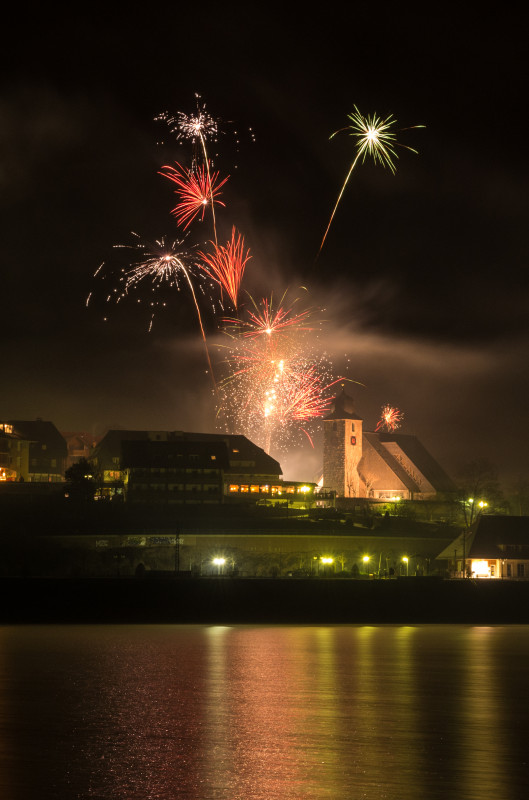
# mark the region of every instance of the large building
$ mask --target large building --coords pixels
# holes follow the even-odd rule
[[[8,474],[9,480],[16,481],[20,480],[41,483],[63,482],[67,456],[66,441],[52,422],[38,418],[34,420],[10,420],[0,425],[4,442],[3,450],[8,450],[7,442],[9,436],[9,449],[11,457]]]
[[[281,465],[243,435],[209,434],[178,431],[145,431],[109,430],[94,450],[91,458],[96,474],[103,479],[103,491],[107,496],[122,489],[127,502],[158,503],[194,503],[207,504],[224,502],[285,503],[305,506],[313,502],[315,485],[281,481]]]
[[[323,487],[336,491],[338,497],[359,497],[389,500],[394,498],[416,500],[432,498],[439,493],[449,493],[455,491],[454,483],[415,436],[396,433],[364,431],[362,419],[354,408],[353,401],[343,388],[334,401],[333,411],[324,419]]]

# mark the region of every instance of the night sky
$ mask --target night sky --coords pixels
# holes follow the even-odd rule
[[[249,4],[243,9],[174,4],[170,12],[158,4],[140,11],[49,13],[22,19],[4,46],[0,96],[1,307],[2,418],[51,419],[59,429],[102,433],[109,427],[214,431],[215,415],[201,341],[188,294],[173,292],[149,334],[147,303],[105,304],[112,282],[92,278],[101,262],[110,272],[123,256],[112,246],[132,242],[131,230],[148,239],[178,238],[171,184],[157,173],[162,165],[191,159],[189,144],[181,145],[155,117],[163,111],[193,113],[197,91],[223,131],[212,149],[216,168],[229,178],[217,218],[226,239],[235,223],[253,253],[242,288],[260,297],[305,285],[313,302],[325,308],[327,349],[337,372],[361,383],[350,389],[367,428],[372,430],[385,403],[400,407],[405,415],[402,432],[416,434],[452,475],[463,462],[482,455],[497,465],[505,486],[527,473],[528,354],[528,158],[524,126],[527,67],[523,25],[514,17],[474,15],[444,5],[422,17],[393,6],[386,16],[381,6],[338,11],[336,5],[318,13]],[[346,125],[355,104],[365,114],[395,115],[400,128],[421,124],[426,128],[399,132],[399,141],[420,151],[399,150],[396,174],[366,162],[354,171],[318,260],[318,248],[343,181],[354,156],[351,137],[329,135]],[[312,479],[322,460],[320,447],[280,457],[286,477]],[[212,236],[208,222],[193,225],[188,242],[202,246]],[[205,311],[209,336],[215,341],[215,319]]]

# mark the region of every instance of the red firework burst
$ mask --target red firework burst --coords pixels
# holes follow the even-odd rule
[[[381,417],[375,429],[376,432],[386,429],[387,432],[392,432],[399,428],[403,418],[404,414],[397,408],[386,405],[382,408]]]
[[[247,261],[251,258],[249,248],[245,251],[243,237],[233,226],[231,240],[224,246],[211,242],[214,248],[214,254],[197,253],[204,263],[200,265],[203,272],[219,284],[221,288],[227,293],[235,308],[237,308],[238,293]]]
[[[328,390],[338,382],[341,378],[326,384],[313,366],[303,370],[296,371],[290,375],[283,393],[283,407],[281,411],[281,416],[288,419],[299,421],[307,421],[311,419],[320,418],[329,410],[332,398],[324,395]]]
[[[174,193],[179,197],[179,201],[171,212],[175,217],[178,224],[186,230],[194,219],[200,214],[203,221],[206,207],[210,203],[225,206],[223,202],[216,199],[220,192],[220,188],[227,182],[228,177],[218,183],[219,173],[211,171],[202,166],[191,169],[187,169],[176,162],[176,167],[168,166],[163,167],[167,172],[159,172],[159,174],[167,178],[178,186]]]
[[[263,335],[271,336],[278,333],[287,333],[294,329],[305,331],[314,330],[316,326],[307,324],[313,312],[310,308],[297,314],[293,313],[293,304],[289,307],[280,306],[274,310],[272,299],[263,298],[258,305],[250,295],[255,310],[247,311],[247,319],[243,320],[236,318],[228,318],[224,320],[227,326],[233,329],[244,337],[253,338]]]

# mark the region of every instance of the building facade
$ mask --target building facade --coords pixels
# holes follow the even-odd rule
[[[438,555],[436,559],[446,561],[449,573],[454,577],[482,578],[516,580],[529,580],[529,517],[516,517],[493,515],[481,515],[471,528],[463,532]]]
[[[358,497],[388,500],[405,499],[416,500],[433,498],[436,494],[454,492],[456,487],[446,473],[415,436],[396,433],[365,431],[362,419],[354,408],[352,399],[343,388],[334,401],[333,409],[324,422],[323,487],[336,492],[338,497]]]

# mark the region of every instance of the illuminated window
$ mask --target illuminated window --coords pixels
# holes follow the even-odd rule
[[[250,492],[253,493],[258,493],[259,491],[259,486],[257,485],[251,485],[250,488]]]
[[[488,561],[482,560],[473,560],[471,566],[471,570],[473,574],[477,577],[489,577],[490,575],[489,566]]]
[[[229,487],[229,491],[233,493],[238,492],[239,490],[239,486],[237,485],[231,484]]]
[[[248,493],[249,489],[249,486],[247,485],[241,485],[240,488],[241,493]]]
[[[261,485],[260,488],[260,492],[263,493],[269,493],[270,488],[269,485]]]
[[[216,460],[216,455],[211,455],[211,460],[214,461]]]
[[[295,487],[293,486],[287,486],[286,488],[286,492],[290,494],[294,494],[295,492]]]

